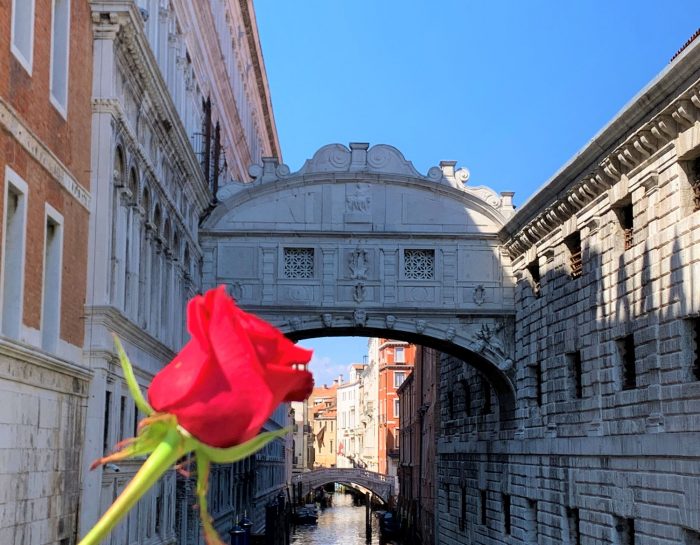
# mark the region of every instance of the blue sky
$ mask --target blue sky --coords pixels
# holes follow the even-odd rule
[[[454,160],[471,171],[470,184],[515,191],[515,205],[521,204],[589,140],[660,71],[700,25],[700,1],[663,2],[656,0],[544,2],[540,0],[479,2],[464,0],[255,0],[256,13],[284,162],[294,171],[323,144],[357,141],[395,145],[423,173],[441,160]],[[317,383],[327,382],[366,351],[366,339],[328,339],[316,345]],[[301,343],[313,348],[313,339]]]

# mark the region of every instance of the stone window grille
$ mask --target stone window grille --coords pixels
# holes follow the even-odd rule
[[[571,390],[570,394],[574,397],[580,399],[583,397],[582,368],[582,359],[580,351],[566,353],[566,357],[571,377]]]
[[[504,531],[506,535],[511,535],[511,499],[510,495],[506,494],[502,494],[502,503],[504,522]]]
[[[636,364],[634,338],[633,335],[629,335],[617,340],[618,350],[622,366],[622,390],[628,390],[633,389],[637,387],[637,381]]]
[[[632,202],[628,201],[615,209],[616,214],[623,234],[624,250],[626,251],[632,248],[634,244],[634,219]]]
[[[577,231],[566,238],[564,242],[568,250],[569,264],[569,274],[572,279],[579,278],[582,274],[583,268],[581,239],[580,232]]]
[[[700,210],[700,158],[696,158],[692,165],[691,180],[691,184],[693,191],[693,211],[697,211]]]
[[[541,293],[541,278],[539,264],[537,257],[526,267],[530,275],[532,283],[532,290],[535,297],[540,297]]]
[[[404,277],[407,279],[430,280],[435,279],[435,251],[431,249],[404,249]]]
[[[487,524],[487,491],[482,489],[480,492],[480,521],[481,525],[486,526]]]
[[[615,517],[615,530],[619,536],[618,544],[622,545],[635,545],[635,526],[633,518],[629,518]]]
[[[568,543],[571,545],[581,545],[580,526],[580,517],[578,508],[567,508],[567,518],[569,539]]]
[[[284,248],[284,277],[290,279],[309,279],[314,277],[314,248]]]
[[[689,337],[691,341],[691,370],[693,376],[696,381],[700,381],[700,318],[695,318],[687,320]]]

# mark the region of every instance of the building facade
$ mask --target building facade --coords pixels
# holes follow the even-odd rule
[[[380,337],[378,351],[378,472],[396,478],[399,458],[399,436],[400,416],[399,397],[397,393],[398,388],[413,369],[416,350],[416,345]]]
[[[91,13],[85,1],[15,0],[0,4],[0,338],[0,427],[2,450],[0,456],[0,479],[2,486],[0,533],[1,543],[67,543],[75,541],[80,504],[81,447],[84,437],[85,414],[84,409],[91,374],[82,361],[84,300],[86,293],[87,233],[92,195],[89,139],[73,137],[90,133],[92,64],[81,62],[92,54]]]
[[[338,443],[337,450],[337,467],[344,468],[357,467],[360,454],[360,438],[361,432],[359,415],[361,410],[360,399],[360,379],[364,364],[350,364],[349,381],[339,384],[337,391],[337,439]]]
[[[92,0],[86,3],[92,23],[92,58],[92,126],[83,133],[92,135],[91,182],[95,197],[91,200],[85,330],[85,363],[92,373],[87,406],[84,460],[93,460],[110,451],[118,441],[133,435],[139,416],[128,393],[112,348],[112,332],[119,336],[135,367],[136,377],[145,389],[154,374],[173,357],[186,341],[185,303],[204,288],[199,223],[215,204],[218,190],[231,180],[248,180],[247,167],[265,155],[279,152],[251,3],[217,0],[199,3],[163,0],[115,1]],[[216,528],[225,535],[236,514],[248,509],[259,531],[261,504],[278,492],[285,480],[285,441],[278,440],[256,459],[213,469],[210,499]],[[144,498],[112,536],[112,543],[199,542],[198,513],[186,510],[195,503],[191,482],[170,473]],[[133,475],[140,463],[127,462],[84,473],[81,503],[81,535],[89,529]],[[286,425],[289,417],[283,409],[268,422],[269,430]]]
[[[436,456],[435,445],[440,413],[438,393],[439,359],[440,353],[433,349],[417,345],[415,352],[415,362],[413,370],[399,387],[397,391],[400,413],[400,446],[398,471],[399,489],[397,504],[399,514],[410,536],[425,544],[435,543],[434,528],[435,524]]]
[[[315,387],[307,400],[308,416],[308,423],[313,437],[313,453],[309,462],[311,469],[321,467],[336,467],[337,461],[337,392],[340,380],[335,380],[332,386]]]
[[[700,540],[698,431],[700,424],[699,292],[700,196],[700,41],[693,41],[573,159],[517,212],[501,232],[516,274],[516,349],[512,380],[517,396],[512,421],[501,419],[491,385],[466,362],[444,355],[440,357],[440,425],[438,438],[436,543],[697,544]]]

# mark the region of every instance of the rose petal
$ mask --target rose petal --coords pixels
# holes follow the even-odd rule
[[[198,385],[198,378],[204,368],[209,362],[209,352],[203,349],[198,340],[192,339],[185,346],[179,354],[154,377],[148,389],[148,398],[151,405],[157,412],[168,412],[172,406],[176,404],[191,393]]]

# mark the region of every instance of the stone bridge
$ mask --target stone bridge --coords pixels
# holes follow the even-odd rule
[[[251,169],[253,183],[229,183],[218,192],[219,203],[201,227],[205,289],[224,283],[242,307],[270,321],[292,339],[347,335],[394,338],[428,346],[458,357],[481,372],[491,383],[499,398],[499,411],[502,417],[514,408],[514,345],[513,340],[514,284],[509,257],[497,235],[513,212],[512,193],[497,193],[487,187],[468,185],[469,172],[446,160],[423,176],[392,146],[351,143],[349,148],[338,144],[324,146],[296,173],[270,157]]]
[[[302,493],[305,495],[326,484],[333,483],[338,483],[350,485],[358,485],[369,490],[374,494],[381,498],[387,504],[394,488],[394,478],[386,475],[358,468],[321,468],[292,476],[292,482],[294,486],[298,486],[299,481],[302,483]]]

